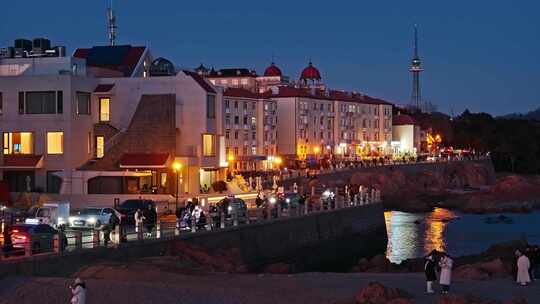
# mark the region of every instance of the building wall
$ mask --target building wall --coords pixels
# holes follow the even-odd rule
[[[393,140],[401,142],[399,148],[399,153],[404,154],[411,154],[415,153],[415,129],[414,125],[393,125]]]
[[[0,90],[3,94],[3,113],[0,117],[0,132],[32,132],[34,140],[33,155],[44,155],[43,168],[36,170],[36,188],[46,191],[46,177],[47,171],[64,171],[65,175],[70,175],[71,171],[84,163],[91,155],[89,144],[89,134],[92,130],[95,108],[91,108],[91,115],[77,115],[76,98],[77,92],[83,92],[92,93],[96,85],[96,80],[91,78],[73,76],[69,75],[43,75],[35,76],[0,77]],[[18,93],[28,91],[63,91],[63,114],[19,114],[18,104],[19,106]],[[47,132],[58,131],[63,132],[63,154],[47,155]]]
[[[277,114],[278,118],[277,129],[277,151],[279,155],[296,155],[297,138],[298,132],[297,126],[298,116],[297,112],[298,98],[292,97],[287,98],[276,98],[277,106]]]

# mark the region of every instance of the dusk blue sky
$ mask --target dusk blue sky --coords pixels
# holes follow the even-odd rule
[[[420,32],[420,53],[425,71],[421,78],[423,97],[439,106],[443,112],[459,114],[466,108],[496,114],[527,111],[540,107],[540,1],[462,1],[280,1],[215,1],[115,0],[119,29],[119,44],[149,45],[154,56],[163,56],[184,67],[196,67],[201,63],[218,68],[231,67],[250,67],[262,73],[274,53],[276,62],[286,75],[296,79],[310,58],[321,71],[324,80],[331,88],[356,90],[397,103],[408,103],[411,92],[411,76],[408,69],[412,52],[413,24],[418,24]],[[40,1],[29,0],[25,1],[3,1],[0,28],[0,46],[11,45],[14,38],[48,36],[54,44],[67,45],[69,54],[76,48],[107,44],[105,13],[108,0],[75,1],[70,0]]]

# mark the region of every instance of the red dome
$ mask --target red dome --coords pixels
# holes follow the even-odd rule
[[[314,65],[310,62],[308,67],[307,67],[302,71],[300,79],[307,80],[320,80],[321,78],[321,76],[319,70],[313,66]]]
[[[266,69],[263,76],[270,77],[282,76],[282,73],[280,69],[272,62],[272,64],[268,67]]]

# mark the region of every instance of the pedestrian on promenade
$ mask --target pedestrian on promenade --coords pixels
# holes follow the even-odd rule
[[[70,287],[72,293],[71,304],[85,304],[86,302],[86,286],[84,282],[79,278],[75,278],[74,285]]]
[[[426,279],[426,293],[430,294],[434,294],[433,285],[433,283],[437,280],[436,275],[436,267],[437,267],[435,259],[435,254],[433,250],[425,259],[425,263],[424,267]]]
[[[526,249],[525,254],[529,260],[530,261],[529,274],[531,281],[535,281],[536,279],[535,272],[537,264],[537,253],[535,253],[535,246],[531,245],[528,245]]]
[[[531,282],[529,274],[530,262],[529,258],[519,250],[516,250],[516,256],[518,257],[517,262],[517,275],[516,282],[522,286],[526,286],[527,284]]]
[[[107,246],[108,246],[108,244],[111,240],[111,225],[105,223],[101,225],[100,229],[103,235],[104,245]]]
[[[440,278],[439,282],[442,288],[442,293],[447,295],[448,291],[449,293],[452,276],[453,259],[446,253],[442,253],[442,256],[440,262],[439,260],[439,265],[441,268]]]
[[[540,248],[538,245],[534,245],[536,246],[533,246],[533,255],[534,261],[532,262],[532,266],[534,275],[534,279],[537,280],[540,278]]]
[[[144,220],[144,216],[142,211],[141,209],[137,209],[134,216],[135,224],[135,229],[137,233],[138,233],[142,226]]]
[[[263,204],[264,201],[263,200],[260,195],[260,194],[259,192],[255,200],[256,206],[258,208],[260,208]]]
[[[145,218],[144,220],[147,230],[148,237],[149,235],[150,237],[155,226],[157,219],[157,214],[154,208],[149,204],[145,214],[144,217]]]

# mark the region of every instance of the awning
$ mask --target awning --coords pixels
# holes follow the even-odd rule
[[[169,160],[169,153],[145,153],[147,154],[139,153],[137,154],[133,153],[123,154],[120,163],[120,168],[166,168]]]
[[[0,167],[0,168],[5,169],[35,169],[43,167],[43,155],[22,155],[4,155],[4,163]]]
[[[94,93],[106,93],[111,91],[114,86],[114,84],[100,84],[95,88]]]

